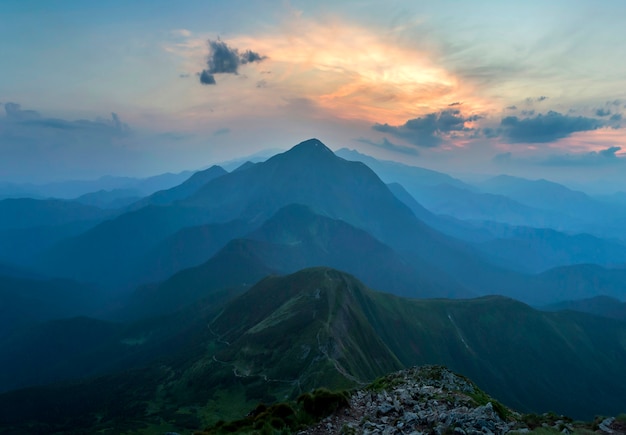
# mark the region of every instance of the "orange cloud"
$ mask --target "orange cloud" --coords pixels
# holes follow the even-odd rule
[[[324,24],[298,19],[296,28],[292,24],[289,35],[280,34],[250,38],[236,38],[242,45],[250,46],[267,55],[277,73],[277,79],[289,91],[312,100],[328,111],[330,115],[345,119],[359,119],[371,122],[401,123],[410,118],[445,108],[453,101],[464,101],[464,107],[474,111],[484,111],[490,104],[473,96],[471,88],[445,69],[436,64],[434,54],[399,45],[393,34],[378,34],[371,30],[339,22]]]

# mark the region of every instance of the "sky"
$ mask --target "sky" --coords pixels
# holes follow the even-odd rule
[[[623,0],[589,1],[367,1],[195,0],[175,2],[160,0],[90,2],[70,0],[3,0],[0,5],[0,181],[38,183],[68,179],[91,179],[106,175],[144,176],[200,168],[267,149],[285,149],[314,136],[334,150],[347,147],[376,157],[461,175],[506,173],[531,178],[544,178],[605,191],[626,190],[626,10]]]

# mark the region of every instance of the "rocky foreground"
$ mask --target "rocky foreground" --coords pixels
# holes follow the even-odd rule
[[[574,422],[570,419],[552,414],[536,415],[522,415],[505,407],[485,394],[466,378],[455,374],[445,368],[436,366],[422,366],[394,373],[380,379],[367,388],[358,390],[351,396],[348,406],[339,409],[314,426],[297,433],[301,435],[334,434],[434,434],[483,435],[532,432],[573,434],[577,433],[626,434],[626,424],[614,418],[609,418],[586,424]]]

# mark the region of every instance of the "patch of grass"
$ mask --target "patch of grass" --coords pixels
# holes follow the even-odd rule
[[[322,418],[329,415],[340,408],[348,405],[349,394],[344,391],[338,392],[334,392],[324,388],[320,388],[310,393],[306,393],[299,396],[296,403],[301,403],[304,411],[315,418],[321,419]]]
[[[509,420],[512,416],[510,410],[505,406],[496,400],[492,398],[480,389],[476,388],[473,392],[468,394],[476,404],[478,406],[482,406],[486,405],[491,402],[493,409],[500,418],[505,421]]]
[[[220,421],[204,430],[193,433],[197,435],[220,434],[282,434],[290,434],[303,427],[311,425],[340,408],[348,405],[349,393],[345,391],[333,391],[322,388],[300,395],[295,402],[283,402],[270,405],[258,404],[245,418],[229,422]]]
[[[395,375],[388,375],[375,379],[371,384],[367,386],[367,389],[375,392],[379,392],[384,390],[388,390],[405,382],[399,377]]]

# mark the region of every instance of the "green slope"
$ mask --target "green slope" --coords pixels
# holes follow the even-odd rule
[[[198,428],[222,419],[239,418],[261,401],[268,402],[294,397],[320,385],[333,388],[355,386],[400,367],[424,364],[443,364],[473,379],[480,387],[507,405],[523,411],[544,412],[550,410],[587,420],[595,414],[611,415],[626,411],[626,382],[622,375],[626,360],[626,323],[573,312],[546,313],[503,297],[488,297],[470,300],[415,300],[374,292],[349,275],[329,268],[311,268],[287,276],[266,278],[227,304],[219,313],[199,307],[179,313],[183,327],[169,320],[167,339],[151,340],[146,352],[172,349],[142,374],[124,372],[81,383],[80,395],[100,394],[99,398],[72,409],[78,387],[71,385],[0,394],[0,424],[16,426],[16,409],[22,422],[36,420],[45,427],[62,427],[63,422],[79,416],[90,431],[107,427],[143,426],[155,431]],[[54,395],[59,413],[47,417],[42,412]],[[122,388],[117,405],[105,409],[106,399]],[[129,411],[121,416],[115,413],[121,407]],[[153,326],[165,327],[158,320]]]

